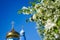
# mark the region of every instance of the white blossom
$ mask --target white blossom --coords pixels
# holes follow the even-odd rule
[[[49,29],[53,27],[54,25],[55,27],[55,23],[54,23],[49,19],[48,19],[46,24],[45,25],[45,29]]]
[[[33,17],[33,19],[36,19],[36,14],[34,14]]]
[[[24,5],[22,9],[29,9],[26,7]]]
[[[58,18],[58,15],[54,15],[54,22],[56,22]]]
[[[35,4],[35,7],[33,8],[37,9],[38,6],[39,8],[40,4],[41,3],[39,3]]]
[[[40,9],[36,10],[37,11],[37,13],[41,13]]]
[[[26,12],[25,12],[22,13],[28,15],[30,14]]]
[[[32,9],[30,9],[30,12],[32,12]]]
[[[58,38],[60,36],[58,34],[54,34],[55,38]]]

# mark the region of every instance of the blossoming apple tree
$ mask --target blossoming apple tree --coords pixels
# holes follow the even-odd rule
[[[36,2],[36,3],[33,2],[31,6],[27,7],[23,6],[25,7],[21,7],[23,8],[17,12],[22,13],[28,15],[32,14],[33,16],[32,15],[29,19],[29,21],[36,22],[38,31],[38,33],[42,36],[43,40],[60,40],[60,0],[41,0],[40,2]]]

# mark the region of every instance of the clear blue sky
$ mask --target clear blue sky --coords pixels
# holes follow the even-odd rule
[[[7,40],[5,39],[6,37],[7,31],[8,33],[11,29],[11,22],[14,21],[15,22],[14,27],[16,31],[20,32],[20,31],[22,27],[23,24],[26,36],[26,39],[29,40],[41,40],[41,38],[39,36],[35,27],[36,27],[36,24],[33,22],[26,23],[25,21],[27,21],[25,20],[31,16],[29,16],[21,14],[19,14],[17,13],[19,9],[20,9],[24,6],[28,6],[29,4],[28,5],[28,0],[0,0],[0,40]]]

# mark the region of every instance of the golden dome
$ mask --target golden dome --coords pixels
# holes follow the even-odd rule
[[[6,37],[7,38],[19,38],[20,34],[14,30],[14,27],[11,31],[11,32],[8,33]]]

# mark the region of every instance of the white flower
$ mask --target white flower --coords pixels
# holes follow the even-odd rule
[[[34,13],[33,18],[34,19],[36,19],[36,15]]]
[[[39,8],[40,4],[41,3],[39,3],[35,4],[35,7],[33,8],[37,9],[38,6]]]
[[[37,13],[41,13],[40,9],[36,10],[37,11]]]
[[[58,18],[58,15],[54,15],[54,22],[56,22]]]
[[[29,18],[29,21],[32,22],[31,18]]]
[[[22,9],[29,9],[26,7],[24,5]]]
[[[45,29],[49,29],[53,27],[54,25],[55,27],[55,23],[52,22],[51,19],[48,19],[46,24],[45,25]]]
[[[30,9],[30,12],[32,12],[32,9]]]
[[[40,4],[41,3],[43,3],[43,0],[41,0]]]
[[[58,34],[54,34],[55,38],[58,38],[60,36]]]
[[[28,15],[30,14],[26,12],[25,12],[22,13]]]

